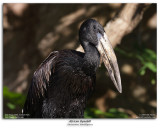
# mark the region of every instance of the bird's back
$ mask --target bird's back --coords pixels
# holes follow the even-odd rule
[[[84,62],[83,57],[84,57],[84,53],[79,52],[72,50],[64,50],[62,51],[57,52],[52,52],[46,60],[44,60],[37,70],[36,70],[32,79],[32,81],[28,94],[24,108],[24,114],[30,114],[29,118],[30,117],[41,118],[41,117],[46,118],[66,118],[83,117],[84,110],[86,103],[86,101],[91,91],[93,90],[95,81],[95,73],[89,74],[84,71],[83,70],[83,66]]]

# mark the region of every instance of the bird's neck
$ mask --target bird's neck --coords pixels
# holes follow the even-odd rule
[[[85,71],[86,70],[92,72],[94,71],[94,73],[97,69],[99,65],[100,61],[100,55],[97,49],[95,49],[97,48],[91,45],[88,45],[90,46],[84,49],[85,50],[84,61],[83,67]]]

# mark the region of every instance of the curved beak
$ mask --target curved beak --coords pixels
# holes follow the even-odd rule
[[[103,35],[99,33],[97,33],[98,43],[97,48],[101,56],[101,58],[104,63],[104,64],[108,71],[110,77],[117,89],[121,94],[122,92],[121,79],[118,65],[116,56],[114,52],[110,42],[105,32],[104,31]]]

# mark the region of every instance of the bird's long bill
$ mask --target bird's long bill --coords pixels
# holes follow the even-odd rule
[[[97,48],[99,52],[100,53],[105,66],[106,67],[111,78],[111,79],[116,87],[121,94],[122,92],[121,79],[119,71],[119,69],[116,56],[111,45],[109,40],[106,34],[104,33],[103,35],[99,33],[97,35],[98,39],[98,43],[99,42],[97,46]]]

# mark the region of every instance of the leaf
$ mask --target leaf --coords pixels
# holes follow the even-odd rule
[[[155,79],[152,79],[151,82],[152,86],[153,85],[156,83]]]
[[[156,73],[157,71],[156,65],[151,62],[148,62],[144,65],[153,72]]]
[[[84,113],[84,117],[87,118],[128,118],[128,115],[125,113],[119,111],[115,108],[110,109],[108,112],[102,112],[101,110],[94,108],[87,108]]]
[[[108,110],[110,111],[109,112],[113,113],[117,112],[117,109],[113,108]]]
[[[95,114],[105,114],[103,112],[97,109],[95,110]]]
[[[142,66],[142,67],[139,72],[141,74],[139,75],[144,75],[146,71],[144,70],[148,69],[154,73],[158,72],[157,71],[157,67],[156,62],[157,57],[156,53],[152,50],[147,48],[141,48],[139,49],[140,48],[135,49],[133,52],[127,52],[119,48],[114,49],[121,54],[127,57],[131,58],[135,58],[139,60],[141,62]]]
[[[11,103],[7,103],[8,108],[12,109],[12,110],[16,108],[16,106],[15,105]]]
[[[143,66],[139,71],[139,73],[142,77],[145,73],[146,66]]]
[[[151,58],[156,60],[157,57],[155,52],[149,49],[145,49],[145,51]]]
[[[3,97],[9,101],[11,103],[17,105],[23,105],[25,101],[26,96],[22,94],[9,91],[8,87],[7,86],[3,86]]]

